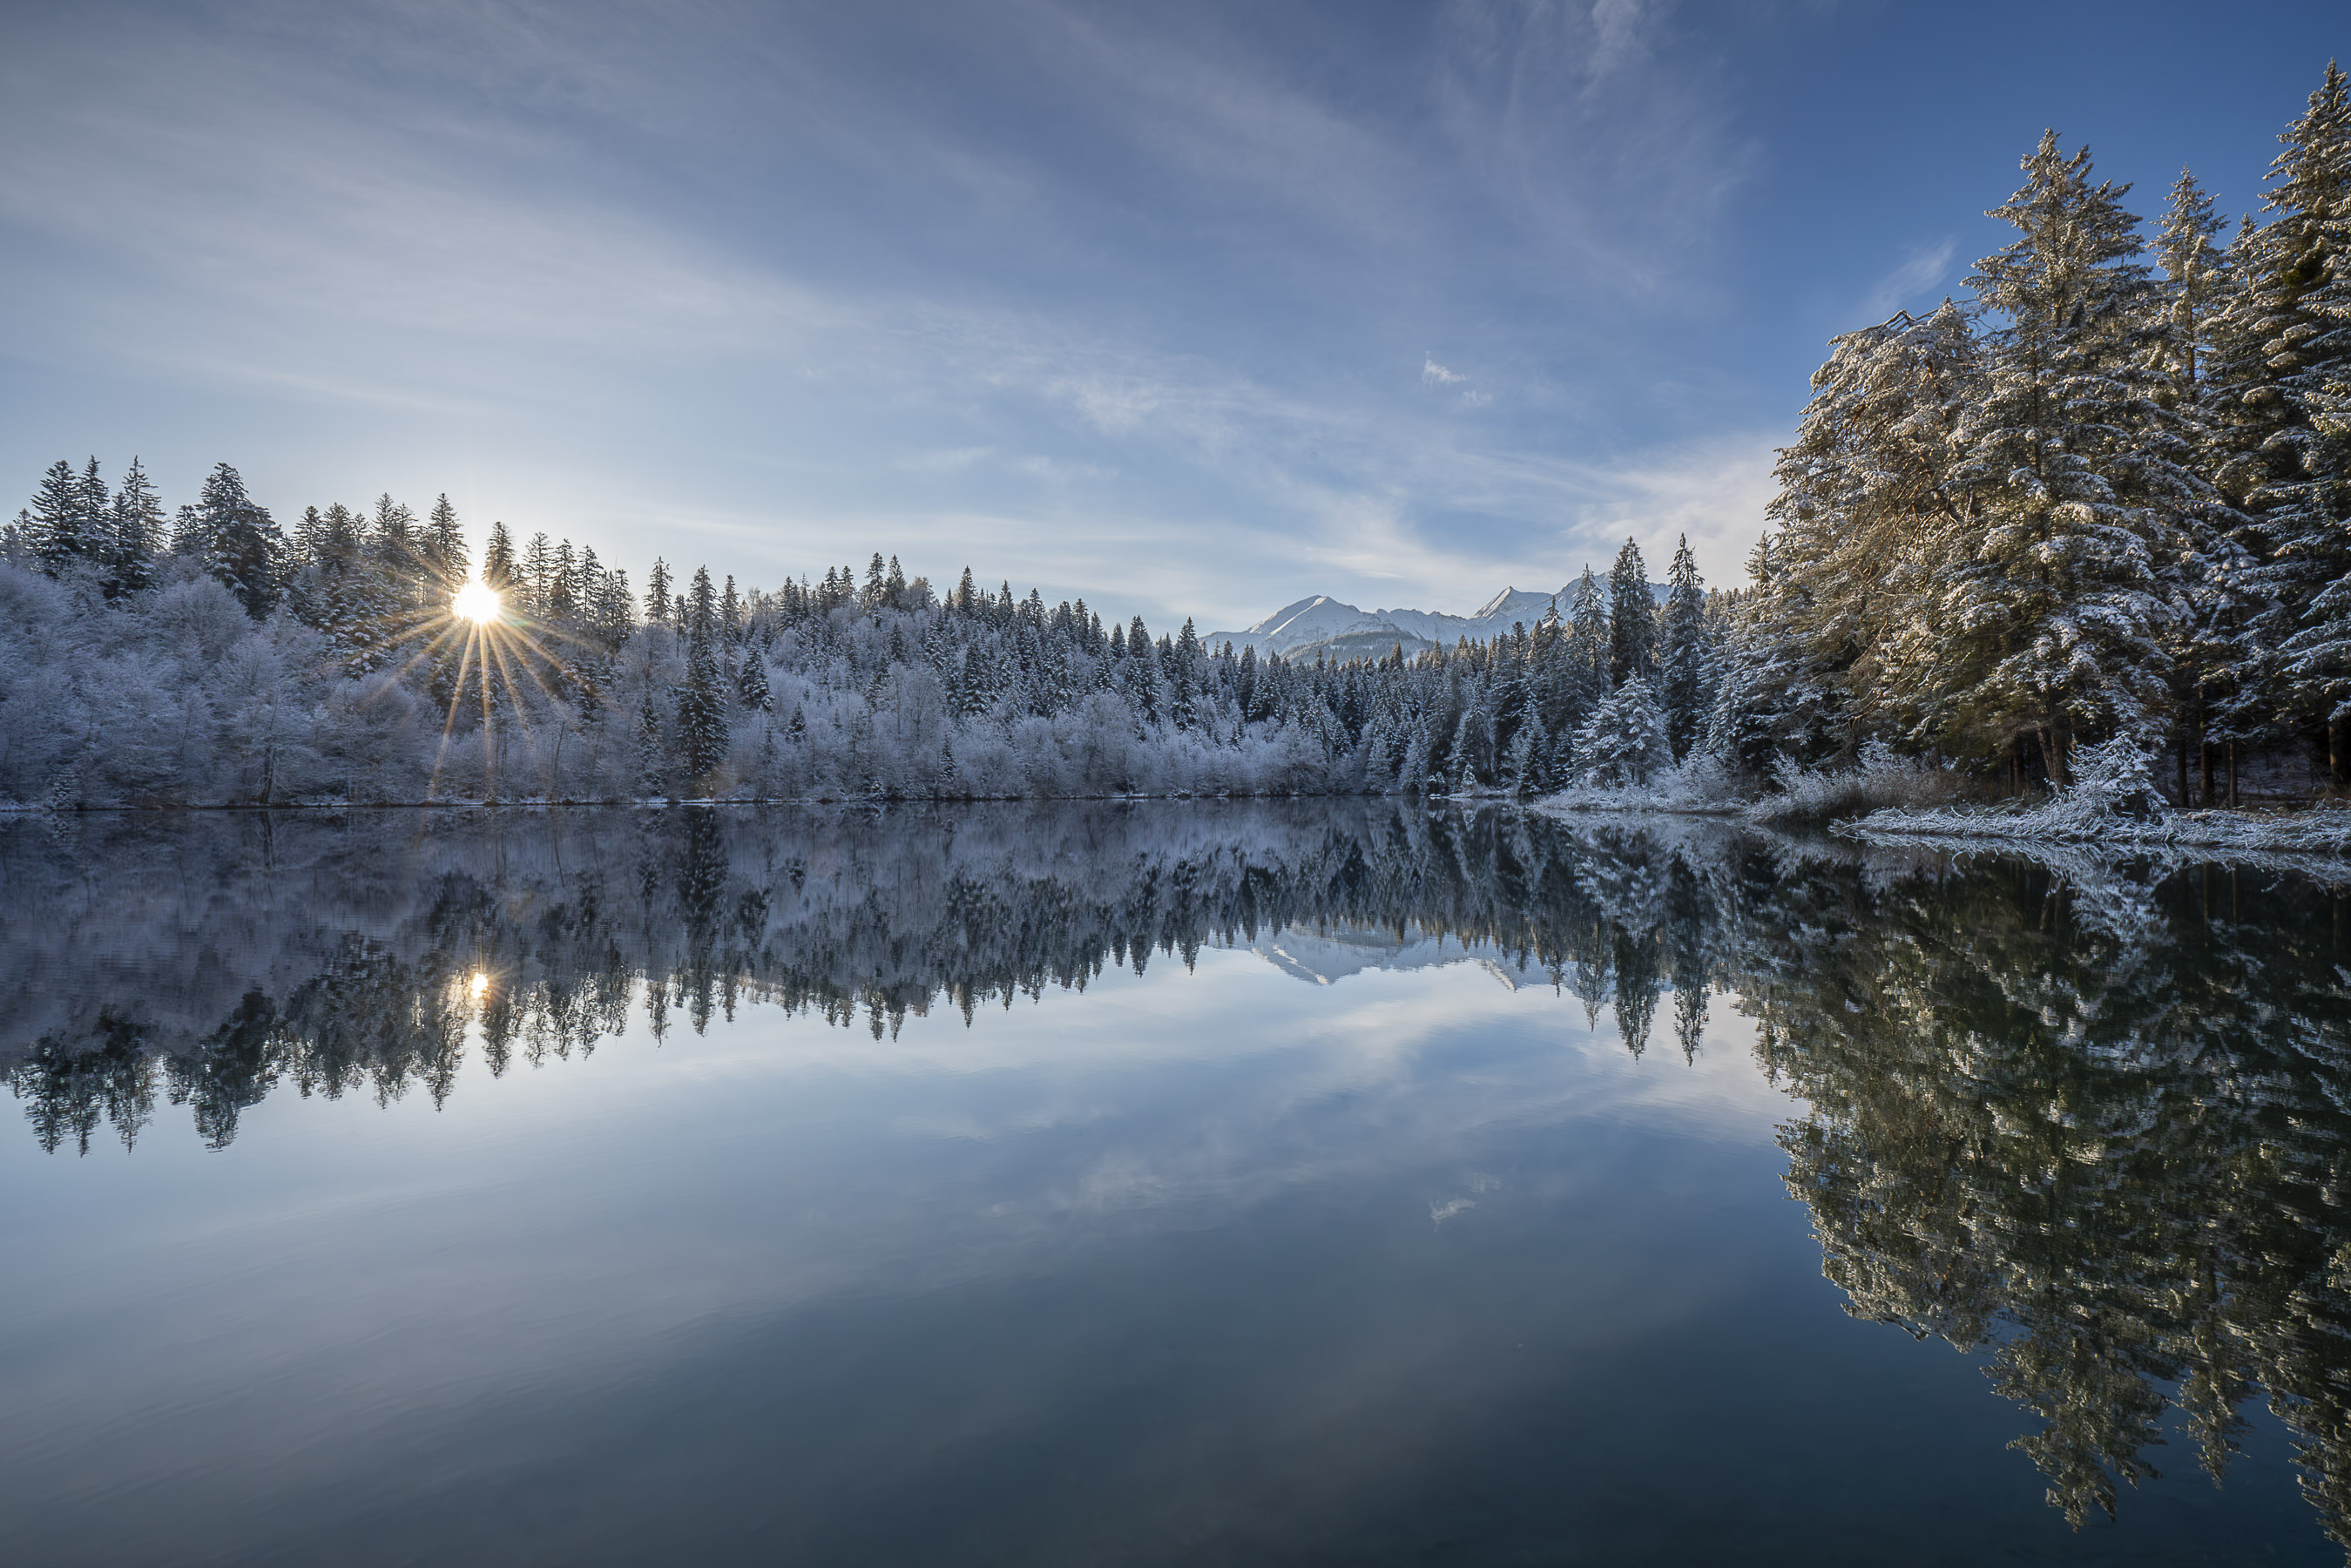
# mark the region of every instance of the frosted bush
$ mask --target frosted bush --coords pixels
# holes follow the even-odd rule
[[[1948,770],[1898,756],[1883,741],[1865,743],[1851,768],[1805,768],[1782,757],[1774,767],[1775,791],[1744,809],[1748,820],[1761,823],[1825,821],[1896,807],[1924,807],[1949,800],[1957,793],[1957,781]]]

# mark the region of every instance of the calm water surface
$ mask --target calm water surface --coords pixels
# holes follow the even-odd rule
[[[1871,859],[1848,847],[1346,805],[84,819],[0,824],[0,1052],[16,1107],[0,1124],[0,1562],[42,1563],[2340,1563],[2351,1509],[2351,930],[2342,890],[2280,870]]]

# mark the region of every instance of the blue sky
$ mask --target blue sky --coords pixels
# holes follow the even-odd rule
[[[98,455],[111,477],[135,451],[176,504],[224,458],[285,518],[310,502],[449,495],[476,536],[491,518],[576,538],[641,577],[655,553],[764,585],[883,550],[938,580],[963,567],[1118,613],[1229,628],[1313,591],[1364,604],[1465,612],[1506,584],[1551,589],[1635,535],[1656,565],[1685,529],[1711,580],[1734,578],[1760,524],[1769,472],[1830,334],[1943,296],[2002,237],[1981,214],[2014,188],[2017,161],[2051,124],[2152,212],[2184,163],[2233,212],[2253,208],[2276,136],[2351,37],[2339,5],[1527,3],[1146,5],[810,4],[16,4],[0,26],[0,468],[26,493],[54,457]]]

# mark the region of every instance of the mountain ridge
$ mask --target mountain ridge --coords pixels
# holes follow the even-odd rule
[[[1407,656],[1438,646],[1448,646],[1465,637],[1473,642],[1490,642],[1521,623],[1531,629],[1556,601],[1564,607],[1575,585],[1572,580],[1554,592],[1518,590],[1509,585],[1468,616],[1400,607],[1367,611],[1323,594],[1296,601],[1247,628],[1211,632],[1205,641],[1211,649],[1230,642],[1237,651],[1253,647],[1260,657],[1279,653],[1286,659],[1311,658],[1321,653],[1338,659],[1376,657],[1400,645]],[[1651,584],[1653,597],[1662,602],[1666,586]]]

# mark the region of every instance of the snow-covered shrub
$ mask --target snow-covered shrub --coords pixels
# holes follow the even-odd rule
[[[1748,821],[1771,824],[1821,822],[1896,807],[1925,807],[1949,801],[1958,794],[1958,781],[1949,771],[1898,756],[1882,741],[1865,744],[1852,767],[1805,768],[1782,757],[1774,767],[1774,791],[1744,808]]]

